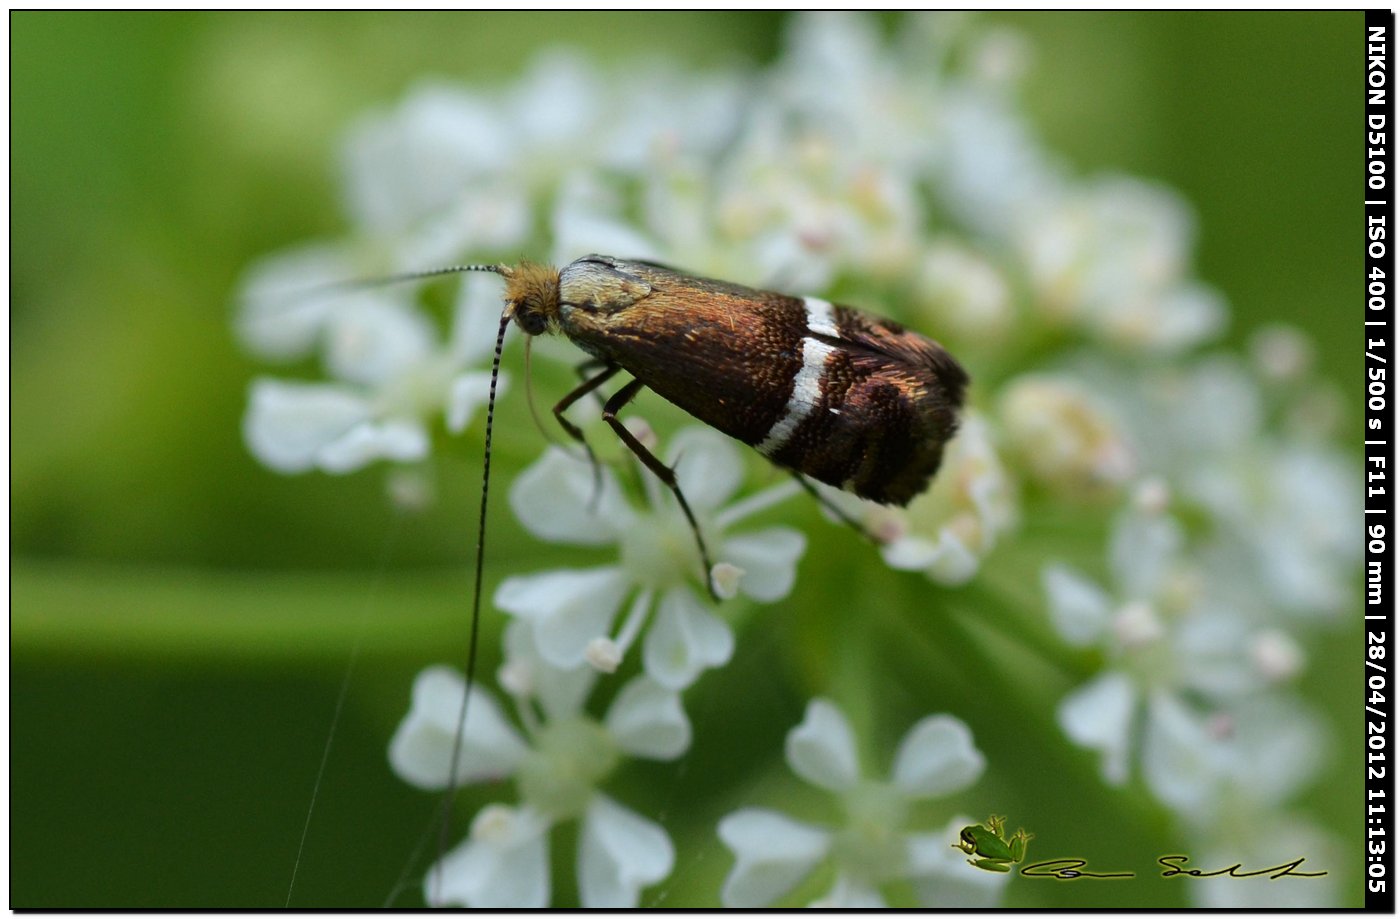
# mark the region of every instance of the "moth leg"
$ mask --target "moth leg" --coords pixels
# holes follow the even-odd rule
[[[792,475],[803,489],[823,507],[844,523],[869,541],[878,546],[883,544],[880,539],[819,491],[812,483],[799,472],[791,471]]]
[[[593,456],[581,429],[564,416],[564,412],[580,399],[592,392],[617,373],[618,365],[604,365],[602,371],[591,377],[587,376],[588,369],[596,365],[588,361],[577,368],[582,380],[581,384],[564,396],[553,408],[553,412],[559,424],[569,436],[589,450],[590,459]]]
[[[610,366],[607,362],[601,359],[591,357],[577,364],[574,369],[576,374],[581,382],[590,379],[590,375],[594,370],[598,370]]]
[[[599,461],[580,428],[566,418],[564,412],[577,401],[595,390],[614,375],[619,369],[617,365],[603,365],[602,371],[591,377],[587,375],[590,368],[597,366],[596,362],[590,361],[580,365],[577,369],[582,380],[581,384],[564,396],[553,408],[553,412],[558,422],[568,435],[582,445],[593,471],[594,487],[592,496],[589,503],[590,512],[595,511],[602,489],[602,469]]]
[[[617,418],[617,413],[643,389],[643,382],[634,379],[609,398],[603,409],[603,418],[626,445],[642,462],[675,496],[694,534],[700,553],[707,591],[716,603],[720,599],[711,581],[710,573],[713,567],[707,547],[695,517],[684,495],[680,489],[672,468],[668,467],[646,448]]]

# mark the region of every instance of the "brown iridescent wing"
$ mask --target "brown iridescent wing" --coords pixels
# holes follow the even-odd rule
[[[590,255],[628,276],[645,280],[649,293],[623,305],[598,303],[565,316],[562,327],[572,340],[594,355],[624,368],[650,389],[707,424],[749,445],[760,442],[786,404],[794,376],[801,367],[801,354],[794,346],[806,319],[799,299],[688,275],[653,265]]]
[[[955,430],[967,377],[954,359],[938,344],[892,322],[810,298],[806,300],[685,274],[651,264],[590,255],[564,269],[561,328],[585,350],[632,373],[643,384],[707,424],[756,448],[780,465],[879,502],[903,504],[924,489],[941,461],[943,446]]]

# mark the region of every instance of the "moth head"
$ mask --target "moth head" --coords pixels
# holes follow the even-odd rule
[[[523,262],[517,266],[506,268],[501,272],[506,282],[505,300],[508,314],[512,316],[519,328],[528,335],[538,335],[546,332],[557,325],[559,314],[559,270],[550,266]]]

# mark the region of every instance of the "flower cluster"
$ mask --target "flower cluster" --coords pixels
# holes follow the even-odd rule
[[[1053,705],[1059,729],[1106,785],[1139,790],[1174,820],[1174,833],[1227,861],[1268,858],[1279,838],[1324,853],[1331,839],[1295,801],[1322,769],[1327,727],[1296,688],[1315,635],[1339,621],[1359,558],[1349,457],[1334,444],[1335,398],[1311,369],[1308,339],[1288,328],[1261,329],[1246,357],[1206,349],[1228,319],[1225,299],[1192,276],[1193,214],[1172,190],[1127,176],[1078,177],[1038,142],[1017,106],[1016,81],[1027,65],[1019,36],[948,14],[906,18],[887,36],[874,18],[832,14],[794,17],[781,57],[766,71],[693,73],[662,62],[607,71],[564,51],[540,56],[514,85],[490,91],[433,81],[352,127],[342,153],[350,235],[278,255],[251,269],[241,290],[237,329],[248,348],[270,361],[319,361],[328,380],[255,380],[243,429],[252,453],[277,472],[348,472],[384,460],[408,469],[428,458],[437,434],[466,430],[487,392],[483,371],[500,313],[498,278],[474,276],[462,284],[444,333],[419,287],[346,288],[329,282],[526,253],[563,262],[593,251],[663,261],[700,275],[871,304],[939,337],[973,374],[972,402],[932,487],[904,508],[879,507],[827,488],[823,500],[876,539],[881,560],[921,599],[903,626],[931,607],[956,617],[955,597],[1020,597],[1019,608],[976,611],[988,628],[1047,634],[1035,649],[1078,674]],[[577,821],[576,883],[583,906],[630,906],[672,874],[678,856],[665,827],[622,804],[610,788],[625,758],[672,760],[692,743],[683,692],[742,652],[731,604],[711,605],[705,587],[739,603],[777,603],[793,593],[799,559],[829,534],[745,524],[796,492],[796,485],[753,487],[755,466],[714,431],[687,428],[662,440],[634,420],[634,434],[674,467],[715,566],[701,571],[696,536],[667,489],[624,463],[597,467],[576,451],[552,447],[515,477],[509,503],[525,530],[544,542],[612,553],[597,566],[514,574],[495,590],[495,606],[511,616],[498,683],[515,705],[514,725],[488,691],[475,686],[462,725],[462,678],[437,667],[423,672],[389,755],[399,776],[425,790],[512,778],[516,803],[481,809],[466,840],[429,871],[424,894],[432,904],[539,907],[552,903],[552,829]],[[835,703],[818,698],[786,740],[787,761],[797,776],[838,799],[845,821],[819,825],[748,806],[718,821],[717,836],[734,858],[718,900],[743,908],[804,899],[828,906],[987,906],[996,902],[1008,878],[972,867],[952,846],[967,818],[916,819],[928,801],[969,788],[988,766],[959,716],[920,719],[897,748],[889,780],[863,779],[852,729]],[[1205,905],[1266,905],[1279,889],[1199,882],[1194,895]],[[834,606],[856,567],[849,538],[825,574]],[[1334,906],[1337,888],[1317,883],[1306,895]],[[831,645],[831,674],[855,668]]]
[[[1359,496],[1350,484],[1343,455],[1327,442],[1326,418],[1303,418],[1271,429],[1265,407],[1280,382],[1266,363],[1216,357],[1132,375],[1100,363],[1083,365],[1084,378],[1107,396],[1108,413],[1129,439],[1146,473],[1112,523],[1106,554],[1108,584],[1101,584],[1061,561],[1046,564],[1041,576],[1051,620],[1067,645],[1098,649],[1104,668],[1060,701],[1060,726],[1073,742],[1098,751],[1104,780],[1119,786],[1130,780],[1135,755],[1147,789],[1179,818],[1184,833],[1204,849],[1245,862],[1287,850],[1316,859],[1336,850],[1337,842],[1288,808],[1325,765],[1330,736],[1322,717],[1293,687],[1307,664],[1307,640],[1339,619],[1361,549],[1343,523],[1360,516]],[[1200,903],[1211,906],[1323,905],[1336,903],[1334,880],[1287,891],[1255,883],[1232,888],[1204,879],[1195,888]],[[1272,826],[1277,835],[1241,837],[1243,826]]]

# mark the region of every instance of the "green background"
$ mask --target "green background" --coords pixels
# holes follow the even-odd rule
[[[11,906],[273,906],[283,904],[340,686],[348,685],[292,900],[297,905],[376,905],[388,897],[436,802],[392,777],[383,752],[420,666],[461,656],[478,471],[479,426],[434,459],[439,501],[430,512],[398,519],[384,504],[382,475],[277,477],[249,458],[238,432],[249,380],[263,369],[239,352],[230,332],[230,293],[241,270],[267,250],[343,231],[333,167],[339,136],[352,117],[393,102],[416,80],[431,73],[496,84],[522,73],[536,49],[566,40],[603,62],[658,52],[693,66],[769,62],[779,50],[782,16],[727,14],[11,14],[11,635]],[[1267,321],[1295,322],[1316,337],[1321,368],[1348,395],[1344,430],[1357,430],[1361,159],[1362,14],[1081,13],[989,16],[1025,30],[1033,52],[1025,107],[1047,144],[1079,172],[1131,172],[1178,188],[1200,215],[1198,272],[1232,301],[1232,343]],[[682,851],[663,905],[685,905],[716,889],[730,859],[713,841],[713,819],[751,797],[774,803],[782,733],[799,720],[805,698],[857,677],[822,672],[827,649],[839,641],[844,663],[908,626],[886,610],[919,604],[924,582],[869,564],[859,578],[821,582],[850,541],[825,538],[785,609],[763,610],[743,637],[741,661],[704,679],[687,699],[697,730],[695,753],[678,763],[632,768],[621,780],[642,812],[663,814]],[[1162,814],[1101,788],[1089,756],[1059,741],[1038,673],[988,656],[1003,640],[977,630],[981,608],[1038,602],[993,584],[953,595],[906,655],[876,667],[894,688],[875,689],[863,715],[886,747],[927,710],[951,710],[967,718],[994,767],[972,800],[1003,801],[1057,851],[1113,860],[1125,851],[1168,852],[1175,841]],[[1317,648],[1302,690],[1329,713],[1337,753],[1303,805],[1350,846],[1359,838],[1358,636],[1345,629]],[[1010,905],[1184,904],[1182,886],[1148,879],[1128,888],[1012,883]],[[524,536],[497,502],[487,588],[507,574],[599,557],[544,547]],[[1100,534],[1060,532],[1052,519],[1031,521],[1023,543],[1094,547]],[[528,461],[543,440],[524,422],[502,437],[503,467]],[[1006,554],[997,567],[1035,571],[1040,559]],[[1352,865],[1335,866],[1358,894],[1361,882]],[[818,528],[815,514],[797,507],[788,518]],[[782,614],[811,607],[814,615],[797,626]],[[511,399],[503,417],[524,418],[523,400]],[[1042,745],[1051,761],[1025,763]]]

